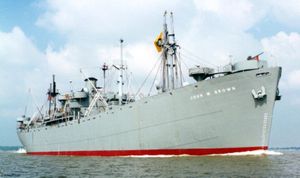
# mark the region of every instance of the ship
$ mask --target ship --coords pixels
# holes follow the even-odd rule
[[[108,66],[104,64],[101,68],[104,74],[104,81],[101,86],[97,84],[98,79],[92,76],[86,76],[83,71],[85,86],[80,90],[62,94],[58,91],[54,75],[47,94],[49,106],[45,112],[40,110],[33,116],[29,117],[24,115],[17,120],[17,134],[28,155],[59,155],[82,156],[101,156],[186,155],[195,156],[261,150],[268,150],[275,102],[281,98],[278,87],[282,69],[278,66],[269,67],[266,60],[261,60],[259,55],[249,57],[234,63],[230,63],[217,70],[211,67],[197,65],[188,69],[188,74],[194,82],[187,84],[183,82],[181,63],[178,56],[179,46],[176,41],[173,25],[173,14],[164,13],[163,29],[154,42],[155,47],[160,54],[160,82],[156,87],[156,93],[149,96],[137,97],[124,91],[124,72],[126,68],[122,58],[123,40],[120,40],[121,52],[119,65]],[[105,74],[111,67],[118,71],[118,92],[107,91],[105,85]]]

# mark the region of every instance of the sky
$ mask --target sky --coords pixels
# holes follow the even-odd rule
[[[264,52],[261,58],[268,61],[270,66],[278,65],[284,67],[279,87],[283,99],[275,104],[270,143],[271,147],[300,146],[300,22],[300,0],[287,0],[283,1],[273,0],[173,0],[153,0],[149,1],[131,0],[113,0],[109,1],[99,0],[30,0],[22,1],[0,0],[0,145],[20,145],[16,133],[16,119],[25,113],[25,106],[43,105],[52,75],[55,74],[60,91],[66,91],[70,89],[69,81],[71,80],[74,88],[80,89],[83,78],[79,71],[81,67],[89,76],[100,71],[100,66],[105,62],[112,64],[120,57],[119,38],[124,38],[124,57],[135,80],[133,89],[137,89],[159,57],[153,45],[153,41],[162,29],[163,16],[164,10],[173,11],[176,39],[181,48],[182,57],[188,66],[192,66],[197,62],[202,65],[210,65],[219,66],[246,59],[247,56]]]

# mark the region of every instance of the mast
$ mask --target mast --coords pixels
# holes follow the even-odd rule
[[[182,73],[178,74],[178,71],[181,71],[181,65],[179,63],[177,55],[177,48],[179,47],[176,43],[175,36],[174,25],[173,12],[171,12],[170,15],[171,32],[172,33],[168,35],[171,37],[172,37],[172,42],[170,43],[172,50],[171,57],[172,55],[173,64],[173,68],[172,66],[173,72],[173,76],[175,75],[175,79],[173,77],[175,84],[173,85],[175,85],[173,89],[177,87],[182,87],[182,78],[181,74]]]
[[[56,91],[56,87],[55,76],[53,73],[53,88],[52,95],[54,98],[54,112],[56,109],[56,93],[57,95]]]
[[[102,67],[103,75],[103,90],[105,94],[106,86],[106,72],[108,69],[108,67],[105,62]]]
[[[168,90],[172,90],[178,87],[182,87],[182,77],[180,72],[178,75],[178,71],[181,71],[177,56],[177,48],[179,47],[176,43],[174,30],[173,19],[173,14],[171,11],[170,16],[171,34],[170,32],[169,34],[166,17],[167,19],[167,12],[165,12],[164,17],[163,31],[163,35],[162,42],[160,46],[162,49],[162,58],[163,62],[162,77],[162,91],[165,92]]]
[[[54,76],[54,73],[52,77],[53,79],[52,83],[50,83],[50,87],[48,92],[49,108],[48,113],[50,116],[51,112],[51,106],[53,103],[53,109],[54,107],[53,111],[57,110],[56,109],[56,97],[58,93],[56,90],[55,74]]]
[[[49,104],[48,113],[49,117],[51,113],[51,107],[52,101],[51,103],[52,97],[51,91],[52,87],[52,85],[50,82],[50,86],[48,92],[48,98]]]
[[[175,53],[176,55],[176,48],[174,48],[175,42],[175,38],[173,22],[173,14],[171,11],[170,16],[171,33],[167,36],[172,40],[169,40],[170,50],[169,48],[171,55],[170,62],[170,66],[171,70],[170,71],[171,75],[170,78],[171,76],[171,80],[172,86],[171,84],[171,89],[174,89],[175,87],[174,71],[174,67],[176,66],[174,55]]]
[[[163,40],[162,44],[163,50],[162,54],[163,66],[163,71],[162,69],[163,75],[162,73],[163,80],[163,84],[162,91],[165,92],[169,87],[168,69],[168,63],[167,61],[168,57],[168,53],[167,49],[164,45],[168,43],[168,35],[167,24],[166,19],[167,11],[165,11],[164,16],[163,33]]]
[[[123,81],[123,69],[124,71],[123,62],[123,43],[124,41],[121,37],[120,42],[120,64],[121,62],[119,70],[120,74],[119,79],[119,104],[122,105],[122,101],[123,89],[124,82]]]

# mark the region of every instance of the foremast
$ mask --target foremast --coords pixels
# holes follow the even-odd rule
[[[123,69],[124,71],[123,58],[123,43],[124,41],[121,37],[120,42],[120,61],[119,74],[120,72],[119,77],[119,82],[118,80],[119,87],[119,91],[118,93],[119,97],[119,105],[122,105],[123,88],[124,83],[123,78],[124,74]]]

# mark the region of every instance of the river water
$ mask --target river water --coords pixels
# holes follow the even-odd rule
[[[4,151],[0,152],[0,177],[300,177],[300,149],[286,150],[279,150],[244,153],[225,155],[218,155],[195,157],[184,156],[168,157],[82,157],[60,156],[31,156],[15,151]]]

